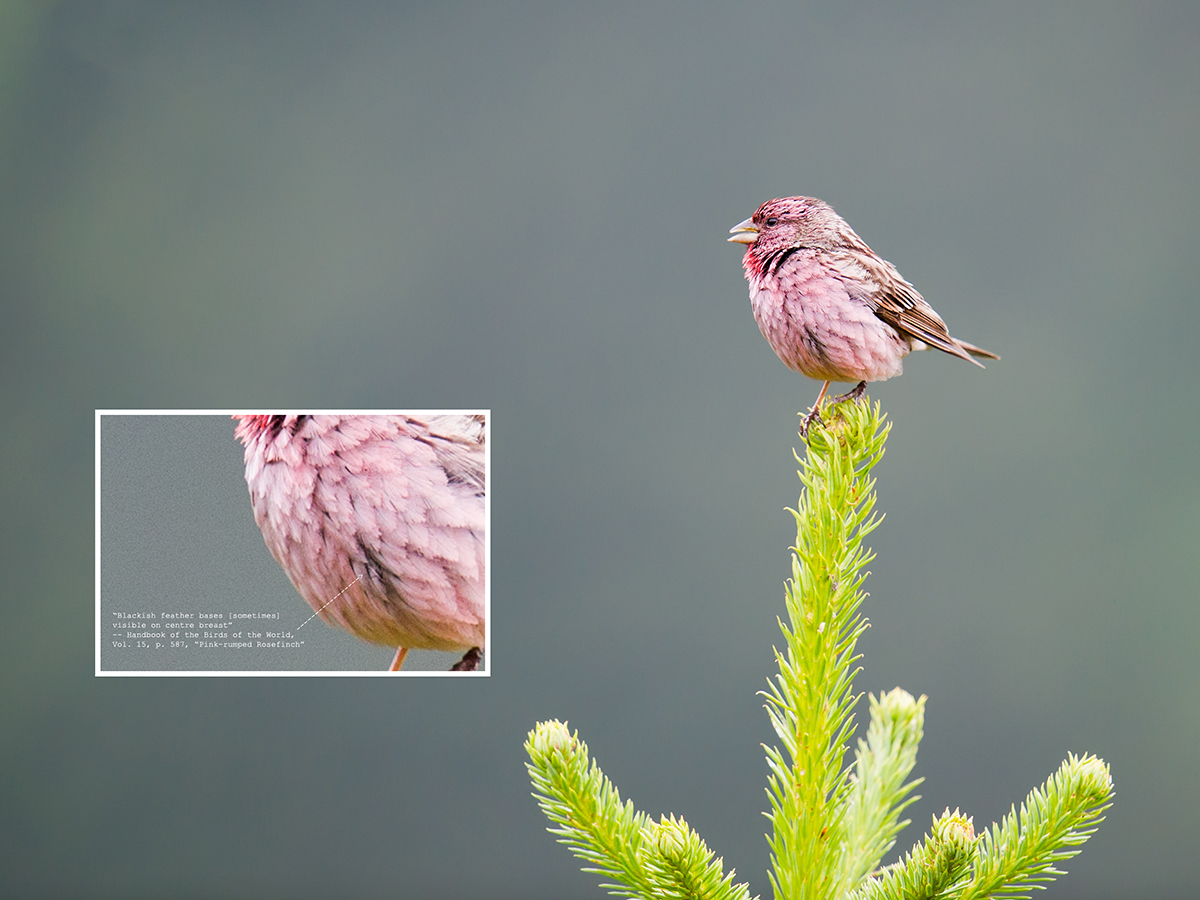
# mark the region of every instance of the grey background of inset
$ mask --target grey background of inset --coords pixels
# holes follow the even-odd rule
[[[931,697],[916,774],[927,777],[898,851],[916,841],[934,813],[961,805],[979,827],[1003,815],[1071,751],[1095,751],[1111,762],[1119,793],[1109,818],[1045,898],[1192,897],[1200,735],[1200,517],[1196,249],[1200,244],[1200,5],[1187,3],[704,5],[700,4],[12,3],[0,5],[0,251],[4,626],[0,631],[0,892],[8,896],[605,897],[552,836],[530,797],[520,742],[538,718],[567,717],[620,788],[645,810],[681,813],[757,892],[767,897],[763,742],[773,739],[760,703],[789,567],[796,417],[819,387],[782,367],[755,328],[730,228],[770,197],[805,192],[827,200],[945,316],[954,334],[1003,354],[984,371],[932,352],[909,359],[905,376],[870,388],[896,423],[878,477],[883,524],[874,534],[861,689],[904,688]],[[492,408],[494,666],[490,679],[94,679],[93,667],[93,410],[266,408]]]
[[[101,417],[101,671],[386,671],[394,650],[370,645],[315,618],[270,555],[256,527],[242,473],[242,446],[233,436],[234,424],[227,415],[105,415]],[[199,613],[277,612],[279,620],[233,621],[233,631],[289,631],[305,644],[301,648],[265,650],[193,649],[161,649],[113,649],[109,625],[112,611],[139,612],[150,610]],[[462,654],[411,650],[404,671],[446,671]]]

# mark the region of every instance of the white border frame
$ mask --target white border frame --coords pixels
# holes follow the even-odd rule
[[[484,651],[485,669],[472,672],[434,671],[342,671],[338,670],[222,671],[189,670],[185,671],[106,671],[101,669],[101,417],[106,416],[226,416],[262,414],[264,410],[230,409],[95,409],[94,415],[95,469],[95,521],[94,578],[95,582],[94,677],[440,677],[469,678],[490,677],[492,670],[492,629],[491,604],[492,562],[491,558],[492,532],[491,436],[492,414],[491,409],[392,409],[388,410],[302,409],[268,410],[269,414],[306,415],[483,415],[485,419],[485,614],[486,629]]]

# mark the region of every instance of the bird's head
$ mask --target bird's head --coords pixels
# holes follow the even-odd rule
[[[781,251],[792,249],[831,249],[857,239],[845,221],[827,203],[815,198],[799,196],[771,200],[761,205],[752,217],[740,223],[732,229],[729,241],[748,245],[747,256],[764,260]]]

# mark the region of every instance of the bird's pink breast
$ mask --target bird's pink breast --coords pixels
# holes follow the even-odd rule
[[[789,256],[778,271],[761,272],[751,250],[747,254],[746,268],[753,311],[760,330],[782,361],[792,369],[814,379],[847,382],[883,380],[902,373],[902,358],[911,349],[895,330],[878,318],[864,301],[855,297],[843,278],[821,263],[817,251],[803,250]]]
[[[246,475],[256,520],[271,551],[301,595],[327,621],[338,624],[364,640],[386,645],[442,649],[466,649],[484,644],[485,570],[485,501],[481,490],[449,476],[445,459],[436,452],[424,425],[396,417],[314,417],[295,428],[261,429],[246,435]]]

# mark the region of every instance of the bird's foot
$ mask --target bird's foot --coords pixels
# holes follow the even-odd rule
[[[465,653],[461,660],[451,667],[450,671],[474,671],[477,669],[482,657],[482,650],[478,647],[473,647]]]
[[[806,439],[807,432],[814,421],[820,424],[825,424],[820,415],[820,407],[831,382],[826,380],[823,384],[816,400],[810,409],[809,413],[802,418],[799,430],[799,434],[802,439]]]
[[[799,429],[799,434],[802,438],[806,437],[808,431],[812,423],[825,424],[823,419],[820,417],[819,405],[812,407],[807,414],[802,417]]]
[[[842,401],[859,399],[865,392],[867,385],[867,381],[860,381],[854,388],[844,394],[833,397],[831,402],[836,403]]]
[[[820,414],[820,409],[830,382],[826,381],[823,386],[815,404],[806,415],[802,418],[799,430],[800,436],[805,438],[812,423],[826,424]],[[865,393],[867,382],[861,381],[847,393],[830,398],[829,404],[834,404],[845,401],[856,401]]]

